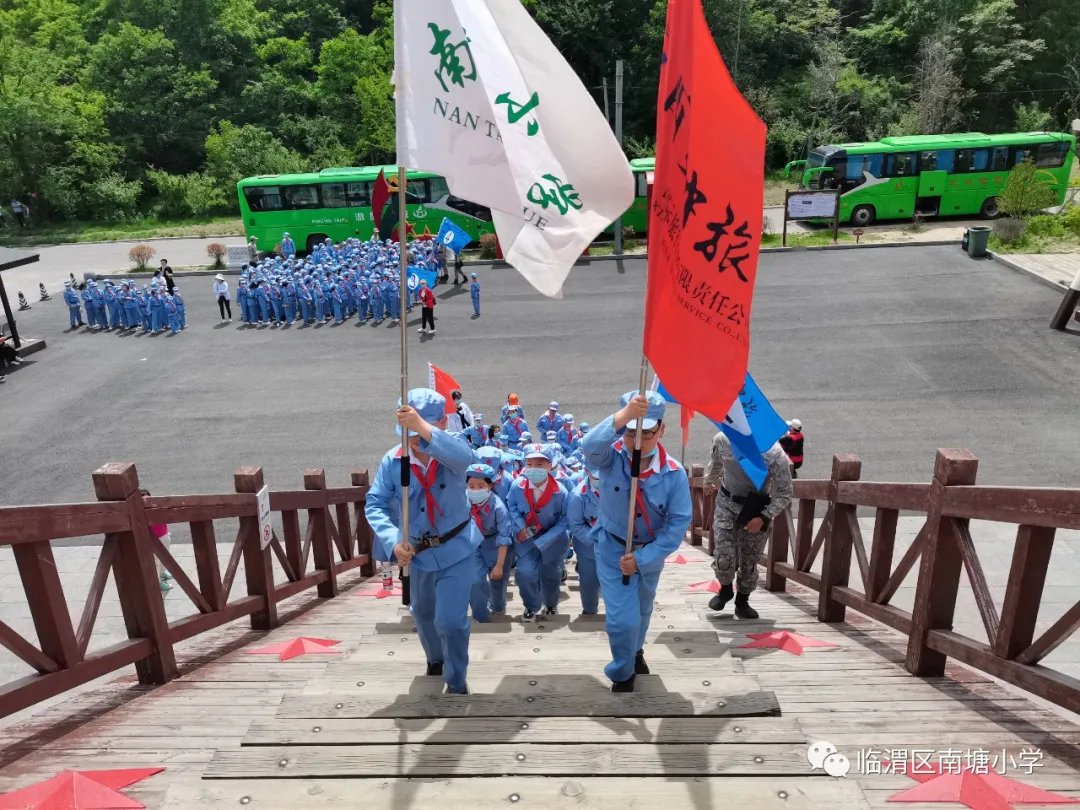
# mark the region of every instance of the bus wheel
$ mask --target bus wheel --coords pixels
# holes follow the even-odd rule
[[[325,234],[310,234],[306,242],[306,253],[310,255],[312,253],[316,246],[324,242],[327,237]]]
[[[874,207],[870,205],[859,205],[853,209],[851,216],[851,223],[856,226],[863,227],[868,226],[873,224],[876,218],[876,213]]]
[[[983,202],[980,212],[981,217],[985,219],[994,219],[998,217],[1000,213],[999,199],[996,197],[989,197]]]

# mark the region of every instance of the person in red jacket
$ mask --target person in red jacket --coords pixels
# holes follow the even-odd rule
[[[779,439],[779,443],[789,458],[792,466],[792,479],[797,478],[797,472],[802,466],[804,459],[804,438],[801,420],[793,419],[787,422],[789,433]]]
[[[419,299],[421,304],[422,324],[418,330],[421,334],[425,333],[431,335],[435,334],[434,312],[434,308],[436,304],[436,299],[432,290],[428,288],[426,280],[420,279],[420,286]],[[430,324],[430,328],[426,327]]]

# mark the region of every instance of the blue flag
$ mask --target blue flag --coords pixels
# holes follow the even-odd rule
[[[461,254],[472,240],[471,236],[464,229],[457,225],[448,218],[444,217],[437,236],[437,241],[451,250],[456,254]]]
[[[732,445],[736,459],[756,487],[762,487],[768,473],[763,456],[777,440],[788,432],[787,424],[776,412],[748,372],[743,387],[723,423],[713,422],[728,438]],[[677,403],[676,399],[667,392],[657,377],[652,387],[668,402]]]
[[[410,290],[418,289],[420,280],[426,281],[429,289],[433,289],[435,285],[438,275],[437,271],[415,266],[409,266],[407,270],[407,285]]]

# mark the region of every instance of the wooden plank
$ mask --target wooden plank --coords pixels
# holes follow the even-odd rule
[[[836,499],[841,503],[859,506],[870,506],[880,509],[915,511],[925,511],[929,496],[930,484],[849,481],[851,482],[839,482],[836,493]]]
[[[565,810],[654,810],[658,807],[682,808],[692,807],[704,809],[722,806],[758,810],[847,810],[866,810],[868,805],[855,781],[785,776],[761,778],[725,777],[722,782],[690,777],[638,777],[628,784],[627,779],[598,777],[555,778],[526,776],[509,776],[480,779],[411,780],[383,779],[325,779],[316,783],[275,779],[234,781],[183,779],[168,789],[163,806],[169,810],[188,810],[194,807],[226,807],[249,806],[265,810],[295,810],[302,807],[357,807],[360,800],[365,810],[399,810],[410,807],[469,808],[473,810],[504,810],[508,806]]]
[[[60,668],[58,664],[35,647],[4,622],[0,620],[0,645],[34,668],[40,673],[56,672]]]
[[[348,718],[381,717],[387,718],[528,716],[535,717],[651,717],[705,715],[734,717],[780,715],[780,708],[772,691],[721,695],[698,693],[659,695],[638,694],[613,694],[599,686],[594,693],[571,695],[537,695],[487,694],[424,696],[401,695],[393,699],[376,695],[369,698],[362,695],[337,696],[293,697],[283,700],[277,716],[283,718]]]
[[[254,721],[244,739],[244,745],[355,745],[432,743],[487,744],[495,742],[626,744],[637,743],[800,743],[808,739],[793,720],[785,717],[753,717],[738,719],[699,716],[672,718],[625,718],[533,717],[403,719],[364,718],[360,719],[274,719]]]
[[[144,498],[145,512],[152,523],[176,524],[218,519],[235,518],[245,516],[253,516],[257,514],[257,506],[254,499],[244,494],[213,494],[207,495],[157,496]]]
[[[1051,559],[1055,536],[1055,529],[1019,525],[1017,532],[997,636],[991,640],[995,654],[1000,658],[1013,659],[1031,645],[1042,600],[1043,590]]]
[[[942,514],[953,517],[996,521],[1026,525],[1080,530],[1080,489],[1000,487],[996,486],[951,486],[945,493],[941,503]]]
[[[806,746],[791,744],[662,745],[638,744],[615,746],[583,744],[553,745],[515,743],[478,746],[446,745],[408,746],[403,745],[250,747],[216,752],[203,777],[209,779],[372,777],[445,777],[466,775],[487,776],[510,775],[586,776],[621,774],[637,776],[676,776],[797,775],[807,779]]]
[[[1016,662],[1020,664],[1035,664],[1055,650],[1080,628],[1080,601],[1078,601],[1041,636],[1020,654],[1016,658]]]
[[[924,524],[902,557],[896,569],[888,579],[884,586],[876,593],[874,600],[881,604],[888,604],[909,573],[915,562],[922,553],[930,534],[928,524]]]
[[[478,674],[474,669],[468,672],[469,690],[475,694],[503,694],[512,693],[523,695],[589,693],[610,688],[610,683],[597,667],[595,675],[579,674],[550,674],[539,672],[523,675],[511,675],[500,673]],[[407,688],[410,695],[441,695],[445,685],[441,677],[416,677],[406,684],[398,677],[337,678],[327,674],[308,683],[302,691],[305,696],[362,694],[401,695]],[[726,694],[755,692],[761,690],[755,677],[727,673],[719,676],[706,671],[692,676],[672,676],[665,673],[637,676],[634,693],[649,695],[662,695],[674,692],[693,691]]]
[[[112,569],[117,551],[117,545],[115,537],[110,535],[105,538],[98,556],[82,613],[76,633],[76,640],[81,658],[85,656],[107,582]]]
[[[0,545],[6,546],[73,537],[91,536],[128,530],[129,524],[126,505],[114,503],[79,503],[69,504],[0,507]]]

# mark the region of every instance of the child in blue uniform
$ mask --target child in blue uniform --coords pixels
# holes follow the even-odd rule
[[[507,505],[514,537],[517,571],[516,581],[525,607],[522,622],[534,622],[537,614],[557,615],[564,560],[569,543],[566,513],[566,491],[551,473],[553,454],[550,447],[535,444],[526,447],[524,471],[511,488]]]
[[[471,279],[470,286],[470,294],[474,311],[474,315],[478,317],[480,314],[480,285],[477,279],[477,275],[475,272],[470,274]]]
[[[489,622],[491,614],[502,615],[506,609],[506,585],[511,564],[508,557],[512,549],[511,529],[508,513],[501,499],[492,491],[496,472],[488,464],[475,464],[468,467],[466,495],[469,501],[472,519],[483,539],[477,551],[477,573],[471,596],[472,616],[479,622]]]
[[[579,589],[583,615],[592,615],[598,612],[600,589],[596,570],[595,539],[591,535],[599,514],[599,477],[593,470],[589,470],[585,480],[574,485],[568,500],[567,513],[568,524],[572,540],[572,546],[577,558],[577,569],[579,580]]]
[[[599,514],[593,532],[598,577],[605,602],[606,626],[613,660],[605,668],[605,674],[613,681],[612,692],[632,692],[636,675],[649,673],[643,650],[659,579],[667,556],[679,547],[691,522],[692,512],[689,482],[683,467],[666,453],[660,442],[664,434],[665,401],[655,391],[643,396],[632,390],[622,397],[620,410],[591,429],[580,444],[586,463],[599,472]],[[631,472],[631,455],[638,419],[642,420],[640,484],[630,554],[625,553]],[[622,576],[629,576],[629,585],[623,585]]]
[[[387,561],[394,557],[401,566],[410,565],[412,612],[427,662],[426,675],[444,677],[448,693],[467,694],[468,645],[470,630],[468,614],[470,597],[476,574],[476,552],[481,539],[471,515],[466,493],[466,470],[472,462],[472,452],[461,435],[446,433],[445,397],[432,390],[419,387],[408,392],[408,403],[397,410],[398,431],[409,430],[411,477],[409,491],[409,537],[403,539],[399,527],[402,494],[401,479],[402,455],[400,445],[385,453],[365,502],[365,515],[376,537],[372,549],[377,560]]]

